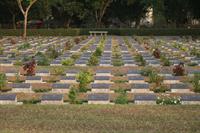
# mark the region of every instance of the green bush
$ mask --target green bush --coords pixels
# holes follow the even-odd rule
[[[18,73],[15,75],[15,79],[14,83],[22,83],[24,81],[20,80],[20,75]]]
[[[198,66],[198,63],[192,62],[194,63],[189,63],[186,65],[191,66]]]
[[[116,98],[115,103],[116,104],[128,104],[128,99],[126,94],[126,90],[119,88],[121,89],[116,90],[115,92],[119,93],[119,96]]]
[[[48,66],[50,63],[49,59],[45,56],[47,55],[42,54],[44,53],[38,52],[35,56],[37,59],[37,65],[42,66]]]
[[[94,53],[94,56],[98,56],[97,57],[101,56],[103,51],[101,47],[97,47],[97,48]]]
[[[80,53],[75,53],[74,54],[73,53],[71,57],[73,60],[77,60],[80,56]]]
[[[98,65],[98,61],[99,63],[98,58],[99,57],[92,55],[89,60],[88,63],[89,66],[94,66]]]
[[[76,88],[72,87],[69,92],[68,97],[70,101],[71,104],[75,104],[77,102],[76,98],[77,100],[77,92]]]
[[[19,50],[23,50],[31,48],[31,45],[29,43],[25,43],[19,46],[18,47],[17,49]]]
[[[171,64],[168,58],[167,59],[164,55],[160,57],[162,58],[161,59],[160,58],[161,62],[163,62],[163,66],[170,66]]]
[[[77,77],[77,81],[79,82],[79,92],[87,92],[88,88],[87,87],[92,80],[92,74],[91,73],[86,71],[83,71],[79,73]]]
[[[146,63],[143,57],[144,56],[138,55],[135,56],[135,61],[138,62],[140,66],[145,66]]]
[[[126,28],[102,28],[100,29],[96,28],[92,28],[72,29],[68,28],[70,29],[28,29],[27,31],[27,35],[30,36],[74,36],[85,35],[89,35],[89,31],[93,30],[98,31],[108,31],[108,34],[113,35],[129,36],[132,35],[140,35],[144,36],[153,35],[166,36],[171,35],[169,36],[182,35],[199,35],[200,33],[200,29],[190,29],[182,28],[172,29],[166,28],[168,29],[160,28],[148,28],[144,29]],[[0,36],[19,36],[23,34],[23,30],[19,29],[15,30],[16,29],[1,29],[0,32]]]
[[[190,52],[191,55],[195,56],[200,57],[200,51],[194,47]]]
[[[30,100],[24,100],[22,101],[24,105],[25,104],[36,104],[42,102],[40,100],[32,99]]]
[[[170,91],[169,90],[166,86],[162,85],[156,87],[152,90],[156,93],[165,93],[166,91]]]
[[[34,89],[32,90],[36,93],[43,93],[51,91],[51,89],[46,89],[41,88],[37,89]]]
[[[31,60],[31,57],[29,56],[25,56],[22,58],[22,62],[26,62]]]
[[[53,70],[53,73],[56,75],[64,75],[65,70],[64,69],[64,68],[55,67]]]
[[[52,46],[48,48],[45,54],[46,55],[50,58],[52,59],[56,59],[57,57],[61,55],[61,54],[58,50],[57,51],[55,46],[54,46]]]
[[[68,60],[63,60],[62,63],[62,65],[67,66],[72,66],[74,64],[74,60],[72,59],[66,59]]]
[[[114,59],[112,62],[113,66],[123,66],[124,64],[122,60],[120,59]]]
[[[150,67],[146,67],[141,70],[141,75],[144,76],[148,76],[155,71]]]
[[[19,66],[23,65],[22,61],[18,60],[16,60],[14,64],[14,65]]]
[[[0,73],[0,91],[4,89],[5,89],[6,85],[6,75],[4,73]]]
[[[3,54],[4,49],[3,48],[0,44],[0,55],[4,55]]]
[[[200,73],[196,74],[195,74],[193,78],[192,77],[191,82],[193,86],[194,92],[200,93],[200,81],[199,83],[200,79]]]
[[[155,72],[150,72],[148,75],[149,79],[149,83],[154,83],[158,84],[162,82],[162,77],[161,77]]]

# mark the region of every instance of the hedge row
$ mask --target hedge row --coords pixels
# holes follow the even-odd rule
[[[191,35],[195,36],[200,35],[200,29],[138,29],[124,28],[112,29],[109,28],[105,29],[29,29],[27,34],[30,36],[69,36],[88,35],[89,33],[89,31],[109,31],[107,32],[111,35],[118,35],[122,36],[131,35],[139,35],[144,36],[149,35],[147,36],[154,35],[167,36],[186,35]],[[1,29],[0,30],[0,36],[18,36],[22,35],[23,31],[24,30]]]

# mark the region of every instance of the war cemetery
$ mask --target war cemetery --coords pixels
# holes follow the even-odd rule
[[[200,133],[200,28],[200,2],[196,0],[151,0],[147,1],[143,0],[78,0],[74,1],[68,0],[2,0],[0,3],[0,115],[0,133],[28,132],[33,133],[65,132],[74,133],[151,133]]]

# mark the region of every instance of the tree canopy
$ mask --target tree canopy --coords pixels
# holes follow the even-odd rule
[[[32,6],[28,16],[29,20],[39,20],[44,23],[43,27],[63,27],[67,28],[72,27],[110,27],[138,27],[142,26],[141,20],[147,17],[147,14],[152,8],[153,12],[153,17],[154,27],[185,27],[190,26],[193,21],[199,21],[200,15],[200,0],[72,0],[37,0],[37,2]],[[17,4],[16,0],[0,0],[0,13],[1,11],[0,20],[0,26],[6,28],[16,28],[16,23],[23,20],[23,14]],[[32,0],[23,0],[22,4],[22,8],[26,7]]]

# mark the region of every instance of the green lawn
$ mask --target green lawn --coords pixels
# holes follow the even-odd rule
[[[99,105],[76,105],[54,106],[28,105],[24,105],[22,106],[0,106],[0,132],[8,133],[10,132],[21,133],[25,132],[32,133],[47,133],[52,132],[61,133],[59,132],[68,133],[200,133],[200,106],[147,106],[125,105],[122,106],[118,105],[107,105],[103,106]]]

